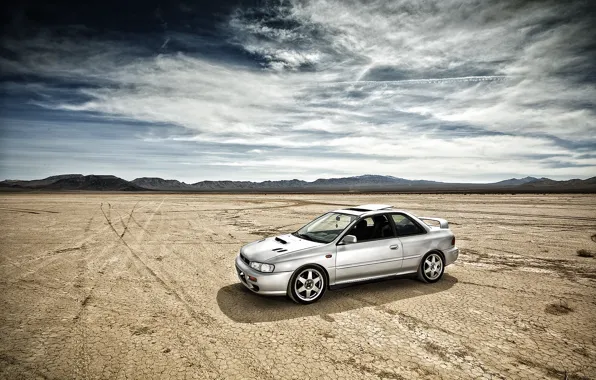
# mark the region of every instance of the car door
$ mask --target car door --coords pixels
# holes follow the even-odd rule
[[[402,249],[400,240],[396,238],[394,230],[387,215],[383,214],[360,219],[345,235],[355,235],[358,240],[353,244],[337,245],[336,264],[336,283],[341,283],[362,280],[394,274],[400,271],[402,259]]]
[[[390,214],[390,219],[394,226],[397,236],[401,242],[402,246],[402,256],[403,260],[402,269],[403,272],[417,270],[421,257],[430,250],[432,238],[423,227],[406,215],[399,213]]]

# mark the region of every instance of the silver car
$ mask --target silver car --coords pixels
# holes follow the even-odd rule
[[[442,219],[418,217],[410,213],[385,205],[369,204],[329,212],[320,216],[294,233],[263,239],[246,245],[241,248],[235,262],[236,270],[240,281],[253,292],[264,295],[287,295],[297,303],[308,304],[319,300],[328,288],[356,282],[416,273],[421,281],[432,283],[442,278],[445,267],[457,259],[459,251],[455,244],[454,234],[450,231],[447,221]],[[424,221],[431,221],[439,225],[433,226]]]

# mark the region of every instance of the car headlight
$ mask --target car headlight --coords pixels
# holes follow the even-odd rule
[[[270,264],[261,263],[257,262],[250,262],[250,267],[260,272],[263,272],[268,273],[273,272],[274,268],[274,265]]]

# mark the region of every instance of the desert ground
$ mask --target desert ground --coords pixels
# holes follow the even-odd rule
[[[579,256],[577,251],[596,252],[596,195],[371,195],[353,194],[319,195],[58,193],[54,194],[0,194],[0,379],[149,379],[153,378],[240,379],[470,379],[596,379],[596,258]],[[239,283],[234,270],[234,259],[243,244],[268,236],[293,231],[327,210],[367,203],[388,203],[423,216],[448,218],[462,253],[458,261],[447,268],[443,280],[430,286],[409,278],[364,284],[327,292],[320,302],[307,306],[296,305],[284,297],[268,298],[252,294]]]

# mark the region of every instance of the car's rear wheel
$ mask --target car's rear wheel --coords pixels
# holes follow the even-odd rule
[[[310,304],[319,300],[325,292],[326,288],[326,277],[322,270],[314,266],[308,266],[299,269],[294,273],[290,280],[288,287],[288,294],[294,302],[302,304]]]
[[[420,264],[418,271],[418,277],[421,281],[429,283],[433,283],[438,281],[442,276],[444,272],[444,260],[441,255],[437,252],[428,252],[423,258]]]

